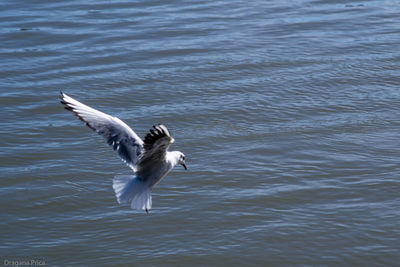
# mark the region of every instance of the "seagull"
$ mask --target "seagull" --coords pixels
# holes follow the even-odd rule
[[[165,125],[161,124],[155,125],[149,131],[143,140],[126,124],[118,118],[114,117],[88,106],[61,92],[61,102],[64,106],[64,108],[72,112],[90,128],[104,137],[106,141],[126,164],[133,170],[134,175],[119,175],[114,177],[113,182],[113,187],[117,200],[119,204],[128,203],[132,209],[145,210],[147,214],[152,206],[152,201],[151,192],[153,187],[178,164],[182,165],[186,171],[185,156],[181,151],[168,151],[169,146],[174,142],[174,139]]]

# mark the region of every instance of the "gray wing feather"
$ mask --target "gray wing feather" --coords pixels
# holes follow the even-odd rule
[[[143,144],[145,150],[139,163],[140,167],[148,166],[152,162],[157,162],[164,161],[166,156],[167,151],[169,147],[174,141],[174,140],[171,136],[169,131],[165,125],[160,124],[152,127],[154,129],[150,129],[149,133],[145,136],[144,141],[144,146]]]
[[[84,104],[61,92],[61,103],[66,107],[64,108],[72,112],[81,120],[85,122],[87,126],[104,137],[107,142],[118,154],[123,161],[136,172],[136,167],[144,150],[143,146],[143,142],[131,128],[118,118],[109,115],[92,108]]]

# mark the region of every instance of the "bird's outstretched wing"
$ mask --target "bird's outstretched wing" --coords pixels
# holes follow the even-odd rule
[[[174,141],[174,140],[171,136],[169,131],[166,126],[162,124],[158,124],[151,129],[149,133],[145,136],[144,141],[144,150],[143,155],[139,164],[139,165],[144,166],[148,162],[157,162],[165,160],[166,153],[169,147]]]
[[[114,149],[125,163],[136,172],[136,166],[144,150],[143,146],[143,142],[139,136],[127,125],[122,121],[116,117],[111,116],[90,107],[84,104],[61,92],[61,103],[66,107],[64,108],[72,112],[90,128],[104,137],[109,145]]]

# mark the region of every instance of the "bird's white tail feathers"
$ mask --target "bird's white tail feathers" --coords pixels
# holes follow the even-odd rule
[[[150,210],[152,205],[151,190],[150,186],[146,183],[141,180],[136,176],[132,175],[120,175],[114,177],[113,182],[113,187],[119,204],[125,203],[129,203],[132,209]]]

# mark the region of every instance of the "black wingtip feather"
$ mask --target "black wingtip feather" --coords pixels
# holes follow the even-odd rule
[[[68,105],[68,103],[67,103],[63,100],[61,100],[60,103],[64,105],[64,108],[70,111],[73,111],[73,108]]]
[[[69,103],[65,102],[63,98],[61,98],[63,99],[59,102],[64,105],[64,109],[65,109],[71,112],[80,120],[86,124],[86,126],[95,131],[97,130],[86,121],[76,112],[75,111],[73,108],[74,107],[69,106]],[[64,95],[61,91],[62,96]]]
[[[151,149],[153,145],[158,139],[168,136],[170,136],[170,134],[168,130],[165,125],[159,124],[157,125],[153,125],[153,129],[150,129],[148,134],[145,136],[144,141],[144,148],[147,150]]]

